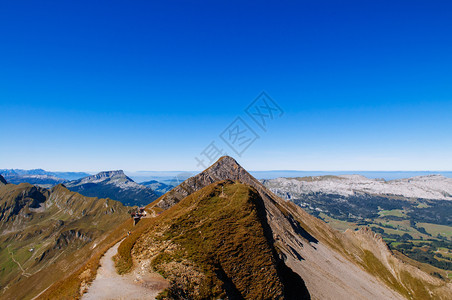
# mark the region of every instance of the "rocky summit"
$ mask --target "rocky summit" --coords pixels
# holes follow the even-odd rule
[[[65,183],[66,188],[86,196],[94,197],[109,198],[119,201],[125,205],[132,206],[143,206],[148,204],[159,197],[161,195],[157,193],[151,188],[138,184],[124,174],[123,170],[118,170],[114,171],[101,172],[95,175],[89,176],[76,180]]]

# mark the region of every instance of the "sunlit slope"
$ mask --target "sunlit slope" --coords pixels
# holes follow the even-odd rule
[[[97,249],[98,245],[105,237],[107,233],[116,228],[118,223],[128,219],[128,208],[116,201],[108,199],[89,198],[68,190],[64,186],[60,185],[48,190],[23,183],[19,185],[8,184],[0,187],[0,272],[1,298],[10,299],[26,299],[36,295],[57,281],[73,272],[75,268],[84,263]]]
[[[190,195],[157,218],[154,224],[143,231],[133,247],[132,255],[137,261],[151,259],[153,268],[170,280],[171,286],[167,292],[169,298],[212,299],[224,298],[235,299],[292,299],[307,298],[307,292],[303,282],[299,276],[290,271],[279,256],[266,221],[262,198],[254,188],[244,184],[227,180],[212,184]]]
[[[292,270],[302,277],[312,298],[323,299],[368,299],[381,298],[394,299],[403,298],[424,299],[429,297],[436,298],[447,298],[451,289],[450,283],[435,278],[421,271],[413,271],[413,267],[398,260],[387,248],[382,240],[363,231],[344,234],[334,230],[322,221],[308,214],[299,207],[278,197],[271,192],[245,170],[231,157],[222,157],[213,165],[201,173],[185,181],[180,185],[158,199],[147,208],[156,210],[165,209],[173,206],[188,196],[212,183],[227,179],[247,184],[254,188],[259,194],[262,200],[266,218],[274,244],[280,256]],[[382,255],[381,249],[382,245],[386,252]],[[373,244],[377,243],[378,247]]]

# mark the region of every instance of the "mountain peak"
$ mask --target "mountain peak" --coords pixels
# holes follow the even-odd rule
[[[369,273],[360,266],[364,260],[358,255],[365,255],[359,245],[373,245],[379,240],[368,232],[347,236],[330,228],[327,224],[307,213],[293,203],[279,198],[264,186],[244,169],[231,157],[221,157],[218,161],[202,172],[188,179],[161,197],[149,206],[150,210],[156,206],[167,211],[162,214],[163,218],[179,216],[170,220],[181,220],[179,212],[187,208],[202,211],[202,225],[211,222],[210,230],[218,230],[208,237],[218,236],[219,241],[225,241],[219,234],[225,227],[221,223],[211,219],[214,214],[222,213],[237,205],[237,212],[225,213],[225,217],[230,217],[247,210],[247,205],[234,196],[235,190],[230,188],[234,185],[249,190],[250,199],[255,200],[254,205],[266,239],[276,254],[272,257],[282,270],[281,274],[291,274],[291,280],[300,279],[305,283],[284,287],[285,291],[293,293],[293,297],[288,296],[284,299],[301,299],[298,288],[304,284],[313,298],[347,299],[352,294],[356,295],[356,299],[374,299],[378,298],[393,299],[403,298],[390,287],[379,282]],[[208,205],[218,205],[207,212],[197,204],[203,201]],[[196,227],[196,233],[203,238],[207,236],[203,230]],[[256,231],[245,225],[240,229],[251,233]],[[192,227],[193,215],[190,211],[187,216]],[[198,243],[203,246],[208,243],[207,239],[203,239]],[[246,259],[254,257],[256,251],[251,255],[245,254]],[[389,265],[384,274],[393,268]],[[230,261],[218,264],[224,266]],[[216,189],[215,194],[208,189]],[[376,257],[383,257],[378,252]],[[172,226],[164,228],[181,228]],[[191,201],[202,201],[195,204]],[[237,224],[237,222],[231,222],[227,224]],[[225,220],[222,215],[219,220]],[[368,268],[371,271],[371,261]],[[324,288],[327,286],[335,288]],[[203,195],[207,195],[205,200]]]
[[[224,156],[223,156],[218,159],[216,163],[214,163],[214,165],[220,163],[222,163],[232,165],[239,165],[237,161],[233,158],[230,156],[226,156],[228,155]]]
[[[94,182],[99,182],[107,180],[115,177],[116,178],[120,177],[124,178],[128,178],[127,177],[123,171],[124,170],[114,170],[110,171],[104,171],[97,173],[97,174],[85,177],[78,180],[72,181],[75,182],[79,183]]]
[[[235,170],[241,168],[242,168],[235,159],[229,156],[222,156],[213,164],[205,170],[202,172],[205,172],[209,170],[221,170],[219,169],[228,170]]]
[[[106,177],[121,176],[125,176],[125,174],[123,170],[113,170],[109,171],[103,171],[93,176]]]
[[[159,195],[151,188],[138,184],[128,177],[125,174],[122,170],[115,170],[111,171],[106,171],[77,180],[71,181],[64,184],[69,190],[81,193],[83,195],[91,197],[109,198],[120,201],[126,205],[138,205],[143,206],[155,200]]]
[[[202,172],[194,176],[189,178],[160,198],[158,203],[154,204],[161,208],[166,209],[172,206],[190,194],[206,186],[218,181],[229,180],[245,183],[259,189],[260,183],[242,167],[238,163],[235,159],[229,156],[224,156],[219,158],[216,162]]]

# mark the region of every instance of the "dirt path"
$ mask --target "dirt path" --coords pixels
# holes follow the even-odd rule
[[[116,273],[115,265],[112,258],[117,252],[120,242],[119,242],[107,251],[100,261],[100,266],[95,279],[87,291],[82,298],[83,300],[116,299],[155,299],[159,292],[160,292],[168,286],[167,282],[158,274],[148,272],[149,267],[145,265],[138,266],[130,273],[122,276]]]
[[[8,245],[8,251],[10,255],[10,256],[14,262],[18,265],[22,272],[22,275],[26,277],[28,277],[32,275],[28,273],[23,269],[23,268],[19,262],[15,259],[13,253],[10,249]]]

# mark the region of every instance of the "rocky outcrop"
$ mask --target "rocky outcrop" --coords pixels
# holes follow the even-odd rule
[[[85,244],[91,242],[92,240],[92,233],[87,232],[84,230],[82,230],[71,229],[66,231],[61,232],[59,236],[56,240],[53,249],[61,249],[66,247],[70,245],[73,245],[77,243]]]
[[[166,209],[174,205],[187,196],[200,189],[217,181],[226,180],[239,181],[250,185],[256,188],[262,185],[236,162],[232,157],[225,156],[222,157],[214,164],[207,169],[195,176],[189,178],[166,194],[159,198],[155,205],[163,209]]]

